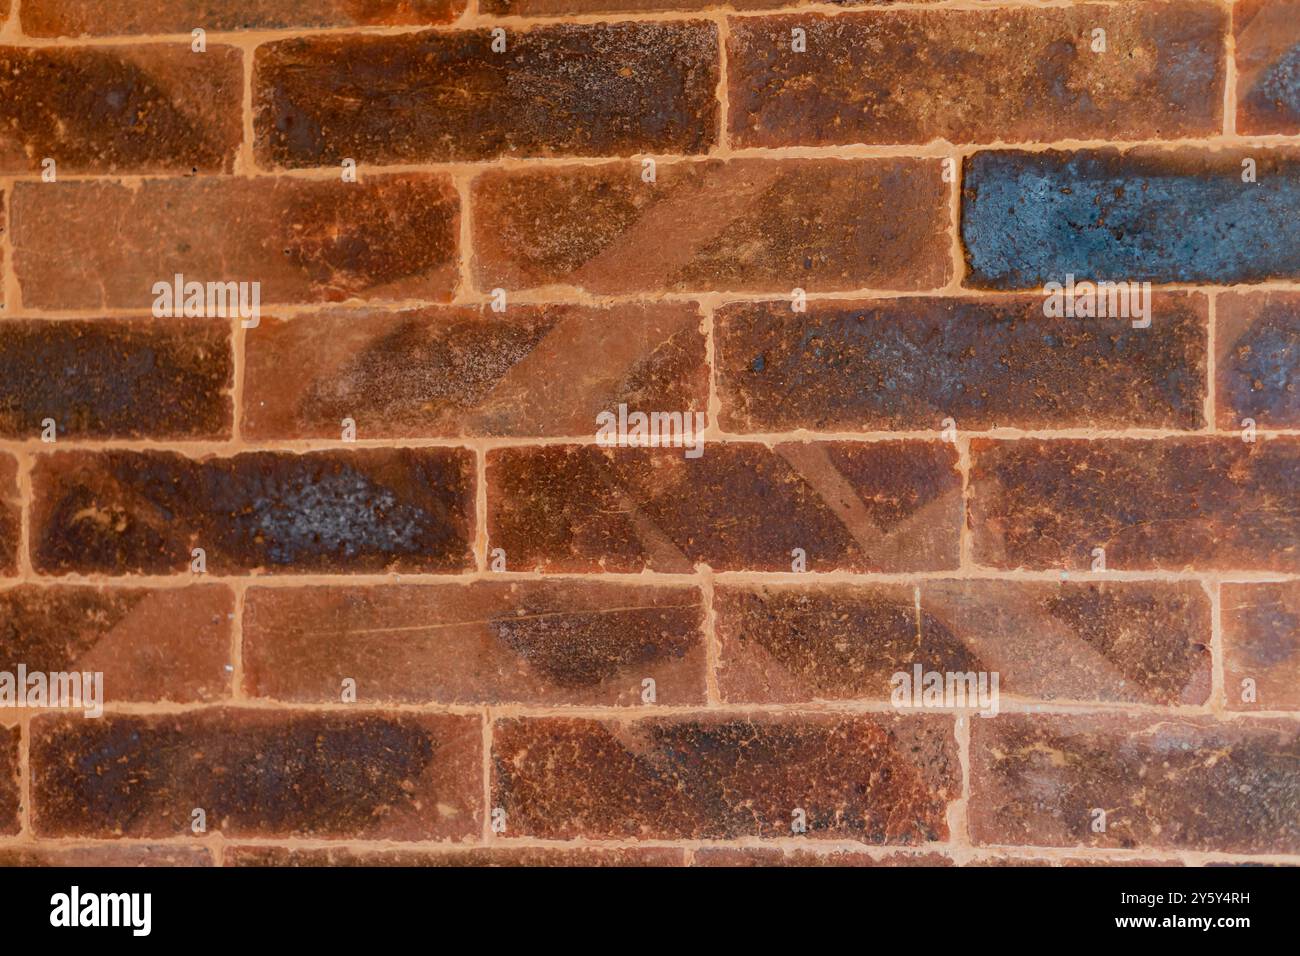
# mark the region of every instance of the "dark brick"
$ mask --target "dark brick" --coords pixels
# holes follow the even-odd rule
[[[1295,0],[1239,0],[1233,8],[1237,77],[1237,97],[1236,130],[1242,134],[1300,134],[1300,3]]]
[[[864,852],[838,849],[823,851],[794,849],[760,848],[705,847],[694,852],[692,865],[710,867],[869,867],[952,866],[954,861],[938,853],[893,853],[877,858]]]
[[[8,576],[16,573],[18,569],[18,554],[20,546],[22,504],[17,483],[17,461],[10,455],[0,452],[0,576]]]
[[[35,565],[45,573],[164,573],[189,569],[192,547],[205,548],[208,572],[405,571],[456,571],[473,565],[470,543],[473,533],[473,455],[466,450],[426,448],[302,454],[257,452],[199,461],[166,452],[74,452],[41,456],[34,470],[33,548]]]
[[[1226,706],[1231,710],[1250,711],[1300,710],[1300,585],[1293,582],[1268,584],[1224,584],[1221,595]],[[1243,682],[1249,679],[1254,682],[1254,701],[1243,700]]]
[[[101,844],[64,847],[54,845],[14,847],[0,850],[0,867],[42,868],[65,867],[81,868],[170,867],[205,867],[214,865],[208,848],[194,847]]]
[[[1230,430],[1240,429],[1244,418],[1253,418],[1260,429],[1300,428],[1300,294],[1270,293],[1255,294],[1226,294],[1219,296],[1216,308],[1216,358],[1218,427]]]
[[[21,797],[19,748],[20,742],[20,730],[18,726],[10,727],[0,726],[0,834],[14,834],[20,831],[20,819]]]
[[[426,852],[402,850],[354,850],[346,848],[308,849],[256,846],[235,846],[227,850],[225,861],[226,866],[317,867],[588,867],[681,866],[685,860],[683,850],[671,848],[519,848],[506,846],[460,850]]]

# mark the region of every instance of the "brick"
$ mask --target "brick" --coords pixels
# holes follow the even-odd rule
[[[231,172],[242,137],[242,54],[238,48],[212,44],[203,55],[192,53],[188,46],[151,44],[129,47],[22,48],[0,46],[0,173],[41,172],[44,158],[55,159],[58,174]]]
[[[109,716],[94,721],[46,716],[34,720],[31,763],[34,830],[41,836],[189,837],[192,809],[205,809],[208,832],[233,837],[364,837],[374,839],[464,839],[481,831],[481,725],[476,717],[274,712],[247,710],[207,710],[177,715]]]
[[[97,319],[89,321],[8,321],[0,325],[0,436],[29,440],[42,434],[44,419],[53,418],[59,438],[86,439],[129,438],[178,439],[227,438],[231,435],[233,375],[229,325],[211,320],[162,319],[128,321]]]
[[[1237,100],[1236,127],[1238,134],[1300,134],[1300,3],[1295,0],[1242,0],[1232,8],[1237,71]]]
[[[597,415],[625,403],[631,409],[695,411],[707,410],[708,375],[701,317],[693,305],[625,305],[607,308],[563,306],[510,306],[504,315],[487,308],[436,308],[397,312],[334,312],[282,321],[267,318],[247,344],[242,434],[259,438],[339,437],[342,418],[354,419],[359,437],[594,436]]]
[[[575,867],[680,866],[684,861],[683,850],[671,848],[561,848],[557,847],[535,848],[499,847],[427,852],[396,850],[355,850],[348,848],[306,849],[260,846],[233,846],[226,851],[225,862],[227,866],[319,867],[324,866],[367,867]]]
[[[787,302],[739,303],[722,307],[714,317],[722,427],[734,432],[777,432],[800,428],[829,431],[939,429],[944,418],[953,417],[959,429],[1105,427],[1195,428],[1203,426],[1207,330],[1207,303],[1199,296],[1156,294],[1151,301],[1151,328],[1132,328],[1130,319],[1047,318],[1042,296],[987,299],[894,298],[855,303],[815,302],[803,313],[794,313]]]
[[[970,580],[926,582],[913,586],[843,584],[719,586],[714,599],[719,650],[718,684],[725,702],[802,702],[816,700],[890,700],[894,673],[911,673],[917,663],[927,671],[998,673],[999,695],[1036,700],[1201,704],[1208,699],[1211,679],[1209,599],[1199,585],[1142,583],[1068,584]]]
[[[552,25],[508,32],[506,53],[493,52],[490,29],[377,37],[335,36],[290,39],[258,47],[255,63],[254,100],[257,154],[262,164],[284,167],[336,165],[346,158],[378,164],[487,160],[502,156],[604,156],[654,152],[676,154],[705,152],[716,140],[719,108],[716,96],[718,77],[717,25],[704,21]]]
[[[1227,709],[1243,711],[1300,710],[1300,586],[1293,582],[1266,584],[1224,584],[1221,593],[1225,693]],[[1244,700],[1247,679],[1253,682],[1253,700]]]
[[[1152,718],[1004,714],[995,720],[972,720],[970,825],[972,840],[978,844],[1174,849],[1199,851],[1295,853],[1300,845],[1300,729],[1293,725],[1252,721],[1225,723],[1206,718]],[[1106,831],[1093,833],[1093,808],[1106,810]]]
[[[963,866],[988,867],[1064,867],[1068,868],[1089,867],[1178,867],[1184,865],[1181,861],[1166,859],[1132,859],[1109,857],[1098,857],[1092,858],[1076,857],[1040,858],[1017,856],[1004,857],[990,856],[979,856],[966,861]]]
[[[493,733],[492,806],[505,809],[509,834],[547,838],[706,839],[790,836],[793,810],[805,809],[809,839],[849,838],[866,843],[914,844],[947,839],[946,805],[960,791],[958,761],[951,719],[934,715],[904,717],[872,716],[709,717],[617,722],[560,718],[496,721]]]
[[[1093,548],[1103,547],[1108,570],[1160,569],[1297,571],[1300,567],[1300,496],[1300,441],[1279,438],[1248,445],[1235,436],[1149,440],[971,441],[971,520],[975,560],[985,566],[1084,569],[1091,567]]]
[[[19,750],[21,733],[18,726],[8,727],[0,726],[0,834],[17,834],[20,829],[21,789],[20,778],[20,763]]]
[[[229,696],[234,593],[218,584],[154,589],[22,585],[0,592],[0,670],[23,662],[29,671],[58,672],[62,671],[103,672],[105,702],[134,701],[207,702]]]
[[[1244,419],[1252,418],[1258,427],[1267,429],[1300,428],[1300,295],[1270,292],[1257,294],[1226,293],[1218,297],[1216,317],[1216,373],[1219,428],[1239,430]]]
[[[956,567],[961,484],[953,446],[939,442],[791,443],[769,447],[737,442],[708,445],[701,458],[687,459],[680,448],[603,448],[591,445],[499,449],[488,453],[488,547],[505,549],[507,570],[689,572],[700,562],[719,570],[791,571],[793,548],[805,550],[808,570],[901,571]]]
[[[194,847],[101,844],[71,847],[49,846],[29,846],[0,849],[0,868],[11,867],[33,868],[76,867],[116,868],[135,867],[206,867],[214,865],[208,848]]]
[[[893,853],[876,858],[864,852],[835,849],[824,851],[774,848],[705,847],[694,851],[692,865],[708,867],[849,867],[952,866],[952,859],[937,853]]]
[[[692,11],[726,7],[739,10],[773,9],[785,6],[799,5],[804,0],[689,0],[481,0],[479,7],[481,12],[497,16],[554,16],[602,13],[651,13],[665,11]],[[896,0],[848,0],[843,5],[849,6],[862,3],[885,2],[896,2]],[[937,0],[919,0],[919,2],[937,2]]]
[[[196,26],[211,31],[270,30],[304,27],[309,28],[433,24],[453,21],[465,7],[464,0],[242,0],[237,4],[197,0],[24,0],[21,12],[22,28],[27,35],[46,37],[67,36],[190,33]]]
[[[148,308],[154,304],[153,285],[182,273],[187,281],[260,282],[261,303],[336,301],[352,297],[449,299],[457,277],[458,200],[447,176],[414,174],[367,177],[357,184],[286,178],[215,178],[148,180],[131,186],[110,182],[16,183],[12,205],[13,262],[26,307],[47,309]]]
[[[301,454],[257,452],[199,461],[168,452],[75,452],[41,456],[34,470],[33,562],[42,573],[166,573],[189,569],[192,547],[205,548],[208,573],[280,572],[455,571],[472,566],[474,456],[468,450],[425,448]]]
[[[642,181],[640,164],[632,160],[601,165],[487,172],[472,183],[474,274],[479,287],[513,289],[560,284],[605,294],[645,291],[780,291],[801,287],[813,292],[876,288],[923,290],[945,285],[951,270],[948,201],[938,159],[881,159],[688,161],[659,163],[654,184]]]
[[[513,702],[537,704],[641,705],[643,679],[653,678],[659,704],[701,704],[705,702],[705,654],[702,634],[703,608],[697,589],[566,581],[488,582],[461,585],[282,588],[252,588],[247,592],[243,627],[245,688],[248,695],[295,701],[339,702],[342,679],[353,678],[359,702],[495,704]]]
[[[1073,274],[1079,278],[1177,283],[1234,284],[1300,276],[1300,249],[1285,239],[1289,226],[1300,214],[1300,160],[1294,152],[1277,150],[1219,151],[1143,148],[1122,152],[1111,148],[1073,152],[978,152],[967,161],[964,171],[961,228],[968,268],[966,285],[998,289],[1035,288]],[[1257,182],[1243,183],[1243,159],[1255,160]]]
[[[0,452],[0,576],[9,576],[17,573],[21,533],[22,505],[17,482],[18,462],[10,455]]]
[[[924,144],[939,139],[955,143],[1006,143],[1098,138],[1139,139],[1219,134],[1222,124],[1226,13],[1215,4],[1177,2],[1045,9],[959,10],[894,10],[828,17],[809,15],[731,19],[727,48],[730,136],[737,147],[822,146],[838,144]],[[1106,30],[1107,52],[1092,53],[1092,29]],[[792,28],[806,31],[806,52],[792,51]]]

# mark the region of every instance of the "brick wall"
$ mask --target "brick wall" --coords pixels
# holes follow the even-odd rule
[[[1295,1],[803,3],[774,0],[267,0],[0,0],[0,293],[0,669],[103,672],[106,713],[0,709],[0,862],[26,864],[883,864],[1300,862],[1300,2]],[[619,408],[705,415],[704,452],[598,445],[597,415]],[[1001,711],[895,706],[892,680],[914,668],[1000,675]],[[186,279],[260,283],[261,318],[153,315],[154,283]],[[1149,318],[1046,315],[1044,289],[1069,277],[1153,284]]]

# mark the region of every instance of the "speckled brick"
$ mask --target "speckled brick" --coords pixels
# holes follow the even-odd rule
[[[667,154],[702,153],[717,139],[717,25],[704,21],[636,23],[564,24],[507,30],[505,52],[494,52],[491,31],[435,32],[384,37],[333,36],[291,39],[262,46],[257,50],[254,89],[258,157],[265,164],[286,167],[336,165],[346,158],[378,164],[481,160],[504,156]]]
[[[567,581],[486,582],[467,585],[271,588],[251,588],[246,595],[243,628],[245,689],[250,696],[297,701],[338,702],[343,679],[353,678],[359,702],[494,704],[513,702],[547,705],[641,705],[646,678],[654,681],[656,703],[668,705],[701,704],[705,702],[705,652],[702,632],[703,606],[698,589]]]
[[[18,569],[18,556],[21,532],[21,511],[22,505],[17,482],[17,461],[10,455],[0,452],[0,576],[14,575]]]
[[[871,867],[952,866],[954,861],[939,853],[893,853],[882,856],[875,856],[859,851],[835,849],[825,851],[794,849],[743,847],[705,847],[694,851],[691,865],[710,867]]]
[[[43,434],[46,419],[53,419],[59,439],[220,439],[231,435],[233,375],[229,323],[218,320],[161,319],[128,321],[97,319],[89,321],[9,321],[0,325],[0,436],[16,439],[35,439]]]
[[[682,448],[603,448],[591,445],[499,449],[488,453],[488,547],[504,549],[507,570],[688,572],[701,562],[720,570],[792,571],[793,549],[803,549],[808,570],[934,570],[956,567],[961,485],[953,446],[939,441],[869,443],[706,444],[701,458],[687,459]]]
[[[840,144],[925,144],[939,139],[954,143],[1008,143],[1097,138],[1140,139],[1219,134],[1225,72],[1223,52],[1227,15],[1216,3],[1176,2],[1036,9],[878,11],[832,16],[808,15],[730,19],[727,45],[730,134],[738,147],[822,146]],[[1108,47],[1103,54],[1091,50],[1093,29],[1105,29]],[[796,53],[791,38],[794,27],[805,31],[806,50]]]
[[[21,788],[19,748],[21,732],[18,726],[8,727],[0,725],[0,834],[14,834],[20,831]]]
[[[1218,416],[1218,427],[1229,430],[1242,430],[1244,420],[1250,418],[1261,429],[1300,429],[1300,294],[1270,292],[1253,294],[1226,293],[1218,297],[1216,320],[1216,361]]]
[[[1270,134],[1294,135],[1300,132],[1300,3],[1295,0],[1241,0],[1232,7],[1237,73],[1237,99],[1236,128],[1238,133],[1247,135]]]
[[[1293,724],[1252,722],[1225,723],[1206,718],[1172,718],[1003,714],[994,720],[972,720],[970,825],[973,842],[985,844],[1173,849],[1200,851],[1294,853],[1300,848],[1300,728]],[[1105,810],[1105,831],[1093,829],[1096,809]]]
[[[0,867],[32,868],[89,867],[103,868],[170,867],[205,867],[214,865],[211,853],[207,848],[163,845],[115,845],[103,843],[68,847],[53,845],[12,847],[0,850]]]
[[[474,468],[472,452],[459,449],[424,448],[302,454],[257,452],[199,461],[168,452],[74,452],[41,456],[34,469],[33,561],[43,573],[159,574],[189,570],[193,548],[203,548],[210,573],[301,572],[458,571],[472,566]]]
[[[739,303],[721,307],[714,321],[722,427],[733,432],[778,432],[801,428],[825,431],[940,429],[944,418],[953,417],[958,429],[1098,427],[1196,428],[1203,425],[1207,336],[1207,300],[1199,296],[1156,294],[1151,303],[1151,328],[1133,328],[1126,317],[1091,320],[1044,317],[1042,296],[989,299],[903,297],[855,303],[812,302],[804,313],[793,313],[788,302]]]
[[[602,308],[567,306],[510,306],[503,315],[485,307],[325,313],[286,320],[266,319],[248,344],[241,433],[259,438],[339,437],[343,418],[354,420],[358,437],[584,436],[594,434],[599,413],[619,407],[699,412],[707,409],[708,377],[702,318],[694,305],[621,305]]]
[[[1146,440],[1135,439],[971,441],[971,524],[976,563],[1003,568],[1091,568],[1094,548],[1104,548],[1107,569],[1214,570],[1218,569],[1300,571],[1300,441],[1282,437],[1250,444],[1228,436]]]
[[[1300,710],[1300,585],[1292,582],[1267,584],[1223,584],[1221,594],[1224,665],[1224,688],[1227,708],[1241,711],[1267,711]]]
[[[33,827],[40,836],[190,837],[193,809],[205,810],[208,832],[233,837],[362,837],[372,839],[464,839],[481,831],[481,725],[476,717],[276,712],[249,710],[207,710],[179,715],[107,716],[98,720],[49,716],[34,720],[31,758]]]
[[[1074,274],[1078,279],[1228,284],[1300,277],[1300,248],[1288,240],[1291,225],[1300,214],[1300,159],[1295,152],[1264,148],[1221,151],[1143,148],[1125,152],[1103,149],[1074,152],[978,152],[964,164],[961,230],[968,268],[967,285],[995,289],[1036,288]],[[1255,160],[1257,182],[1243,182],[1243,159]]]
[[[936,715],[896,717],[872,716],[730,717],[684,718],[616,723],[582,719],[499,720],[494,724],[492,803],[506,812],[507,834],[563,839],[577,836],[624,839],[702,839],[791,836],[795,809],[804,809],[809,839],[853,839],[868,843],[913,844],[947,839],[946,806],[961,788],[952,719]]]
[[[564,847],[524,848],[504,846],[461,850],[426,852],[406,850],[354,850],[347,848],[305,849],[257,846],[233,846],[226,851],[225,862],[226,866],[315,867],[325,866],[364,867],[599,867],[680,866],[684,861],[684,850],[672,848],[570,848]]]
[[[944,285],[951,271],[947,185],[943,183],[938,159],[880,159],[684,161],[658,163],[654,183],[643,182],[641,164],[632,160],[604,165],[487,172],[472,185],[474,276],[481,289],[568,285],[599,293],[682,291],[830,291],[872,288],[923,290]]]

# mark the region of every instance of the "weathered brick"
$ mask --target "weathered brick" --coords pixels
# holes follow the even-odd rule
[[[0,726],[0,834],[12,834],[20,831],[21,794],[19,749],[21,732],[18,726],[10,727]]]
[[[17,461],[10,455],[0,452],[0,576],[14,575],[18,569],[18,554],[20,546],[22,504],[17,483]]]
[[[718,27],[708,21],[688,22],[562,24],[508,32],[506,53],[493,52],[491,31],[437,32],[380,37],[319,37],[291,39],[258,47],[254,83],[257,152],[261,163],[284,167],[336,165],[346,158],[381,164],[483,160],[505,155],[622,155],[636,153],[703,153],[716,141],[718,122]]]
[[[267,319],[247,343],[242,434],[262,438],[339,437],[342,418],[354,419],[359,437],[498,436],[583,436],[595,434],[597,414],[625,402],[631,409],[703,411],[707,408],[708,376],[701,316],[692,305],[622,305],[610,308],[511,306],[503,315],[486,308],[438,308],[396,312],[334,312],[286,321]]]
[[[951,270],[948,201],[938,159],[882,159],[685,161],[659,163],[654,184],[643,182],[641,164],[633,161],[587,166],[487,172],[472,184],[474,273],[481,288],[572,285],[598,293],[749,290],[790,292],[795,286],[816,292],[874,287],[921,291],[945,285]]]
[[[54,419],[58,437],[78,439],[120,438],[189,439],[230,437],[233,379],[229,324],[210,320],[163,319],[129,321],[98,319],[87,321],[10,321],[0,324],[0,436],[29,440],[42,434],[45,418]]]
[[[1176,2],[1042,9],[877,11],[851,15],[732,18],[727,46],[730,136],[739,147],[818,146],[838,144],[924,144],[940,138],[954,143],[1037,142],[1068,138],[1151,138],[1217,134],[1221,129],[1225,68],[1223,52],[1227,15],[1216,3]],[[1092,52],[1093,29],[1106,30],[1107,51]],[[806,31],[806,52],[793,51],[792,29]]]
[[[203,55],[192,53],[188,46],[151,44],[131,47],[0,48],[0,172],[40,172],[45,158],[54,159],[58,173],[230,172],[242,138],[242,53],[235,47],[211,45]]]
[[[474,461],[468,450],[427,448],[301,454],[257,452],[199,461],[167,452],[74,452],[40,456],[34,470],[33,561],[45,573],[164,573],[189,569],[192,548],[204,548],[208,572],[405,571],[453,571],[472,566]]]
[[[243,626],[245,689],[252,696],[297,701],[339,701],[342,679],[353,678],[359,702],[505,703],[617,705],[642,704],[642,680],[654,679],[658,704],[699,704],[705,702],[705,654],[701,628],[704,613],[697,589],[567,581],[487,582],[461,585],[282,588],[253,588],[247,591]]]
[[[399,850],[354,850],[346,848],[311,849],[258,846],[235,846],[227,850],[225,860],[227,866],[317,867],[324,866],[365,867],[574,867],[678,866],[684,863],[684,851],[665,847],[609,848],[535,848],[499,847],[427,852]]]
[[[1103,547],[1107,569],[1300,570],[1300,440],[1278,438],[1249,444],[1234,436],[1151,440],[974,440],[971,444],[971,522],[976,562],[987,566],[1085,569],[1091,567],[1093,548]]]
[[[790,835],[794,809],[805,810],[808,838],[850,838],[869,843],[912,844],[947,839],[946,805],[959,792],[959,766],[951,719],[935,715],[896,717],[872,715],[783,718],[700,717],[620,723],[558,718],[496,721],[493,734],[493,806],[505,809],[509,834],[554,838],[581,836],[629,839],[700,839]]]
[[[1149,718],[1004,714],[995,720],[972,720],[970,826],[972,839],[979,844],[1161,848],[1208,851],[1294,853],[1300,848],[1300,728],[1293,724],[1250,722],[1224,723],[1205,718]],[[1097,807],[1106,811],[1105,832],[1093,832],[1094,812]]]
[[[1270,292],[1255,294],[1230,293],[1219,296],[1216,308],[1216,372],[1219,427],[1230,430],[1240,429],[1245,418],[1252,418],[1259,428],[1300,428],[1300,295]]]
[[[794,849],[762,848],[705,847],[694,851],[692,865],[710,867],[788,867],[845,867],[952,866],[954,861],[939,853],[892,853],[885,856],[874,857],[864,852],[838,849],[824,851]]]
[[[191,812],[199,807],[206,812],[207,830],[231,837],[316,836],[392,839],[467,838],[481,831],[481,723],[476,717],[272,712],[249,710],[206,710],[181,715],[111,716],[91,721],[79,718],[39,717],[32,724],[31,780],[34,829],[42,836],[174,837],[191,835]]]
[[[154,284],[183,273],[187,281],[260,281],[261,302],[334,301],[352,297],[448,299],[455,284],[458,201],[448,178],[430,173],[367,177],[355,184],[288,178],[214,178],[148,180],[131,186],[110,182],[16,183],[12,203],[13,264],[26,306],[51,309],[148,308],[155,302]]]
[[[1077,868],[1082,867],[1176,867],[1184,865],[1181,861],[1165,859],[1136,859],[1109,857],[1098,857],[1038,858],[1027,856],[996,856],[991,855],[971,858],[962,865],[978,867],[1028,867],[1032,868],[1055,867]]]
[[[722,426],[729,431],[939,429],[944,418],[953,416],[959,429],[1139,426],[1193,428],[1203,426],[1208,305],[1201,296],[1157,294],[1151,302],[1151,328],[1132,328],[1128,318],[1086,320],[1045,317],[1042,296],[987,299],[892,298],[858,303],[812,302],[805,313],[794,313],[787,302],[740,303],[722,307],[714,318]]]
[[[12,670],[20,662],[30,671],[103,672],[105,701],[206,701],[228,696],[230,688],[231,640],[234,595],[226,586],[196,585],[180,588],[144,589],[23,585],[0,592],[0,669]]]
[[[507,570],[584,571],[689,571],[699,562],[721,570],[791,571],[793,548],[805,550],[808,570],[900,571],[956,567],[961,502],[955,450],[942,442],[788,443],[773,447],[741,442],[708,445],[701,458],[687,459],[679,448],[603,448],[591,445],[499,449],[488,454],[488,547],[505,549]]]
[[[961,225],[971,287],[1000,289],[1037,288],[1051,281],[1064,282],[1070,273],[1082,279],[1229,284],[1300,276],[1300,247],[1289,241],[1291,224],[1300,216],[1300,155],[1282,150],[1215,151],[1143,148],[1122,152],[1111,148],[1074,152],[979,152],[965,163]],[[1255,161],[1257,182],[1243,182],[1243,159]]]
[[[211,0],[24,0],[21,11],[22,30],[29,35],[46,37],[65,36],[188,33],[196,27],[212,31],[269,30],[297,27],[335,27],[428,24],[452,22],[466,6],[464,0],[273,0],[242,0],[238,3],[215,2]]]
[[[65,847],[54,845],[13,847],[0,850],[0,867],[77,867],[115,868],[134,867],[205,867],[214,865],[211,853],[207,848],[170,846],[100,844]]]
[[[891,700],[892,676],[920,664],[925,671],[998,673],[1000,695],[1039,700],[1121,701],[1166,704],[1196,704],[1208,700],[1210,685],[1210,612],[1208,596],[1198,585],[1133,583],[1069,584],[973,580],[927,582],[914,586],[813,585],[720,586],[715,593],[716,628],[720,646],[718,680],[725,701]]]
[[[1293,582],[1268,584],[1224,584],[1221,594],[1226,705],[1230,710],[1300,710],[1300,586]],[[1246,680],[1252,681],[1253,700],[1246,699]]]
[[[480,0],[479,9],[484,13],[500,16],[552,16],[603,13],[649,13],[665,11],[693,11],[725,7],[748,10],[769,9],[797,5],[806,0]],[[897,2],[901,0],[844,0],[842,5],[849,6],[866,3]],[[938,0],[919,0],[919,2],[938,2]]]
[[[1242,134],[1300,134],[1300,3],[1295,0],[1239,0],[1233,8],[1237,77],[1237,99],[1236,130]]]

